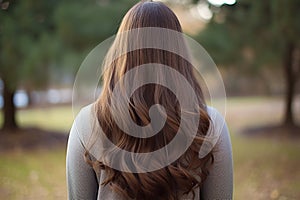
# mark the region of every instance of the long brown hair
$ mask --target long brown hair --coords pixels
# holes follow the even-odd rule
[[[99,161],[93,161],[89,159],[88,149],[85,156],[88,163],[90,163],[96,171],[103,170],[107,173],[106,179],[100,184],[105,185],[109,185],[111,189],[126,198],[141,199],[178,199],[183,195],[194,191],[195,188],[200,187],[208,174],[208,168],[213,161],[213,157],[211,152],[207,154],[204,158],[199,158],[199,150],[204,141],[204,137],[210,125],[210,120],[207,113],[203,95],[191,63],[180,56],[168,51],[150,48],[134,50],[120,56],[110,63],[108,58],[104,63],[103,84],[103,90],[94,107],[97,115],[98,121],[105,135],[115,145],[122,149],[132,152],[151,152],[163,147],[173,139],[177,132],[180,125],[181,116],[179,102],[174,94],[167,88],[157,84],[148,84],[143,86],[136,90],[130,98],[129,107],[129,111],[132,119],[137,125],[144,126],[150,123],[149,110],[152,105],[159,104],[163,106],[167,114],[167,119],[165,124],[158,134],[148,138],[140,138],[134,137],[123,132],[117,125],[114,120],[110,109],[111,97],[114,88],[122,76],[127,72],[137,66],[150,63],[157,63],[172,67],[185,77],[193,88],[197,96],[197,109],[199,109],[200,117],[197,134],[188,149],[176,161],[165,167],[155,171],[143,173],[132,173],[120,171],[112,168]],[[144,27],[159,27],[176,31],[181,33],[182,31],[179,21],[173,12],[165,5],[159,2],[147,2],[143,1],[131,8],[122,20],[118,33]],[[119,48],[126,46],[126,39],[121,39],[117,37],[112,46],[107,54],[107,58],[113,56]],[[176,86],[180,87],[178,80],[174,79],[173,81]],[[123,113],[117,113],[119,116]]]

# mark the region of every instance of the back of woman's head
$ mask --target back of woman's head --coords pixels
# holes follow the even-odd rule
[[[124,17],[119,29],[119,31],[123,31],[130,30],[137,28],[148,27],[158,27],[170,29],[181,32],[181,27],[179,22],[175,14],[164,4],[160,2],[144,1],[142,1],[131,8]]]
[[[207,175],[209,165],[212,161],[212,153],[201,159],[198,156],[201,145],[210,124],[209,118],[207,114],[201,89],[199,83],[195,77],[193,67],[189,60],[171,51],[151,47],[151,45],[145,48],[131,48],[132,43],[135,45],[143,45],[145,38],[140,37],[141,28],[154,28],[155,31],[164,30],[170,30],[180,33],[182,32],[180,24],[175,14],[165,5],[159,2],[154,2],[142,1],[129,10],[123,19],[113,45],[107,54],[106,61],[104,62],[103,85],[103,90],[95,106],[98,120],[104,133],[110,141],[119,148],[130,152],[141,153],[152,152],[162,148],[169,143],[175,136],[180,126],[182,111],[178,100],[176,96],[170,89],[159,84],[152,83],[141,86],[130,96],[128,104],[128,109],[131,118],[138,126],[145,126],[152,123],[149,114],[150,107],[156,104],[163,106],[166,114],[166,121],[163,127],[158,133],[151,137],[145,138],[139,138],[125,133],[117,124],[114,120],[114,116],[118,115],[121,119],[126,117],[121,113],[116,110],[111,110],[112,94],[115,87],[118,82],[128,71],[141,65],[154,63],[164,65],[174,69],[187,79],[197,96],[195,108],[199,114],[200,119],[196,136],[186,151],[178,159],[167,166],[151,172],[139,173],[124,172],[111,168],[102,161],[90,162],[96,170],[104,170],[107,176],[102,185],[110,185],[112,190],[127,198],[142,199],[178,199],[184,194],[192,192],[195,188],[200,187]],[[174,42],[170,37],[162,40],[161,42],[173,45],[174,48],[179,48],[188,54],[188,50],[182,37]],[[168,78],[175,88],[184,90],[181,85],[177,77],[167,77],[166,73],[155,77],[158,82]],[[134,39],[126,34],[121,34],[133,30],[137,30],[137,35]],[[137,81],[147,78],[148,74],[138,74],[133,81]],[[121,158],[120,161],[125,166],[127,162]],[[124,85],[120,88],[129,87]],[[152,162],[159,162],[155,160]]]

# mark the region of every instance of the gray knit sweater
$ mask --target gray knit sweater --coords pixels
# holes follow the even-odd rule
[[[67,177],[68,199],[77,200],[92,200],[96,199],[101,200],[119,200],[124,198],[120,196],[109,188],[109,186],[101,186],[100,184],[106,177],[104,170],[98,176],[93,169],[85,162],[83,157],[88,140],[92,132],[92,121],[95,120],[92,114],[92,104],[81,109],[74,122],[70,133],[68,142],[66,163]],[[213,149],[214,161],[213,165],[207,178],[203,184],[203,186],[195,191],[195,199],[207,200],[214,199],[232,199],[233,193],[233,177],[232,152],[229,132],[223,117],[213,107],[207,107],[208,111],[213,123],[214,128],[210,130],[217,130],[218,128],[221,130],[221,134],[216,144]],[[191,194],[182,197],[182,199],[192,199]],[[100,156],[97,155],[91,155],[96,158]],[[95,150],[93,154],[98,154]]]

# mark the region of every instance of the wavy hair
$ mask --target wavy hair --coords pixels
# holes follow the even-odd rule
[[[85,156],[86,161],[94,168],[96,172],[105,171],[107,176],[101,185],[109,185],[111,189],[126,198],[139,199],[178,199],[182,196],[191,192],[194,196],[194,189],[201,186],[208,174],[209,167],[213,162],[213,156],[210,151],[204,158],[199,158],[199,152],[204,139],[210,125],[210,119],[208,115],[202,91],[194,70],[192,64],[182,57],[171,52],[164,50],[150,48],[133,50],[118,57],[111,62],[110,58],[117,54],[120,48],[125,48],[128,42],[125,38],[121,38],[117,36],[104,61],[103,84],[103,89],[101,94],[95,104],[95,109],[99,124],[107,138],[119,148],[132,152],[151,152],[163,147],[173,139],[177,132],[180,125],[181,115],[180,105],[175,95],[167,88],[161,85],[155,84],[147,84],[137,89],[132,95],[129,100],[129,112],[132,119],[137,125],[144,126],[150,123],[149,110],[152,105],[157,104],[162,105],[165,109],[167,116],[166,122],[158,134],[148,138],[140,138],[134,137],[123,132],[117,125],[113,118],[110,107],[112,94],[114,88],[122,76],[127,72],[137,66],[150,63],[157,63],[172,67],[186,78],[194,90],[197,96],[197,104],[196,109],[199,109],[200,117],[197,134],[188,148],[178,159],[169,165],[161,169],[155,171],[144,173],[132,173],[119,171],[110,167],[102,161],[92,160],[87,149]],[[159,27],[175,31],[182,33],[181,26],[175,14],[163,3],[157,2],[142,1],[131,8],[122,20],[118,33],[140,28],[145,27]],[[174,78],[172,80],[176,87],[180,88],[180,83]],[[187,46],[180,46],[188,52]],[[122,112],[116,114],[122,117]],[[124,161],[120,160],[120,162],[127,163]],[[143,78],[142,74],[139,78]],[[163,79],[164,77],[156,77]]]

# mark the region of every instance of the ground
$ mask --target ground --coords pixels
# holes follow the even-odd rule
[[[298,136],[290,137],[285,129],[273,131],[264,127],[273,127],[281,121],[283,106],[281,99],[271,98],[230,98],[227,103],[227,113],[226,118],[230,130],[233,148],[234,164],[234,199],[255,199],[259,200],[272,199],[289,199],[293,200],[300,199],[300,140]],[[67,135],[72,123],[73,117],[71,107],[65,107],[43,108],[18,111],[18,120],[23,127],[27,127],[22,131],[12,134],[0,132],[0,199],[43,199],[48,200],[55,199],[66,199],[65,162]],[[298,124],[300,121],[300,102],[298,97],[295,107]],[[300,135],[299,129],[295,129],[292,133]]]

